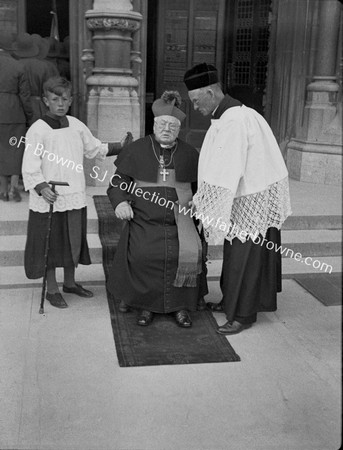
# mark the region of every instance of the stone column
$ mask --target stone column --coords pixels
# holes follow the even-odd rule
[[[319,19],[316,52],[312,81],[307,87],[307,99],[304,112],[304,119],[302,128],[298,131],[297,136],[290,141],[287,147],[287,164],[291,178],[312,183],[329,184],[341,184],[342,172],[341,164],[342,152],[342,134],[341,127],[336,127],[337,117],[340,113],[337,102],[339,90],[339,86],[336,72],[341,16],[341,3],[337,0],[321,0],[319,7]]]
[[[104,142],[110,142],[119,141],[127,131],[131,131],[135,139],[140,138],[140,107],[137,93],[138,81],[133,77],[131,65],[131,57],[133,34],[139,29],[142,18],[141,14],[132,10],[132,3],[128,0],[94,0],[93,9],[86,12],[86,20],[88,28],[93,32],[94,66],[92,73],[86,80],[89,93],[87,105],[87,124],[94,135]],[[110,177],[113,173],[113,165],[114,157],[101,161],[97,160],[85,161],[84,165],[88,185],[99,185],[107,187]]]

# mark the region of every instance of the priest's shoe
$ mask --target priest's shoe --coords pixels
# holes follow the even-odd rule
[[[138,315],[137,320],[137,325],[143,326],[147,326],[153,321],[154,313],[150,311],[146,310],[141,310]]]
[[[248,324],[242,324],[236,321],[232,321],[234,322],[228,322],[226,323],[222,326],[217,329],[217,333],[225,335],[230,335],[237,334],[246,329],[250,328],[252,325],[252,323]]]
[[[198,300],[197,307],[197,311],[202,311],[206,309],[206,303],[203,297],[200,297]]]
[[[79,284],[75,283],[75,287],[68,287],[64,285],[63,286],[63,292],[68,293],[72,293],[77,295],[81,297],[85,297],[89,298],[94,296],[93,292],[90,291],[85,289]]]
[[[174,313],[175,320],[178,326],[185,328],[189,328],[192,326],[192,322],[190,317],[187,311],[185,310],[181,310]]]
[[[47,292],[46,295],[46,299],[50,302],[52,306],[59,308],[67,308],[68,306],[61,294],[59,292],[57,293],[52,294]]]
[[[125,303],[125,302],[121,300],[119,304],[119,308],[118,306],[119,312],[124,313],[128,313],[130,311],[130,307],[126,304]]]
[[[222,301],[218,303],[209,302],[206,304],[207,308],[213,312],[224,312],[223,307],[223,301]]]

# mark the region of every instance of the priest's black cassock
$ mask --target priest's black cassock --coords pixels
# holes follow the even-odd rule
[[[178,268],[179,248],[178,230],[173,209],[167,206],[179,201],[175,188],[157,184],[158,174],[161,170],[158,159],[161,154],[164,158],[167,172],[175,171],[175,181],[191,184],[194,193],[196,190],[198,151],[178,138],[177,145],[170,149],[161,147],[152,134],[134,142],[122,151],[115,163],[117,169],[107,193],[114,209],[123,201],[129,201],[135,216],[126,223],[121,235],[107,282],[107,287],[117,301],[122,301],[129,306],[157,313],[167,313],[183,310],[195,311],[198,299],[208,293],[205,270],[197,277],[197,287],[177,287],[173,285]],[[145,199],[132,193],[133,189],[123,189],[124,185],[133,186],[135,182],[144,184]],[[161,207],[158,203],[158,199],[165,199],[168,203]]]
[[[257,317],[257,312],[268,311],[275,311],[277,307],[277,292],[281,292],[281,253],[269,250],[265,245],[256,244],[250,239],[243,243],[235,237],[232,241],[224,240],[223,264],[221,273],[220,284],[223,295],[223,308],[229,322],[236,320],[243,324],[254,323]],[[226,94],[213,115],[214,119],[219,119],[224,112],[229,108],[242,105],[242,103]],[[269,228],[265,237],[265,242],[273,242],[277,249],[281,244],[281,233],[276,227]],[[260,241],[263,242],[263,236],[259,235]]]

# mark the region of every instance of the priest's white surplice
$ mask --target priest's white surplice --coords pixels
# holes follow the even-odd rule
[[[273,227],[280,229],[284,221],[291,213],[288,178],[288,172],[277,142],[269,126],[263,117],[254,110],[244,106],[236,106],[226,110],[219,119],[212,119],[210,127],[205,137],[200,154],[198,174],[198,190],[193,199],[197,214],[203,224],[206,240],[215,244],[238,237],[244,243],[248,237],[266,234],[268,228]]]

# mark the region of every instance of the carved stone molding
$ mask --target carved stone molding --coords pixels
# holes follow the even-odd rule
[[[108,31],[114,29],[118,29],[122,31],[129,31],[133,32],[139,29],[139,23],[136,21],[125,19],[103,18],[93,18],[91,19],[87,19],[87,25],[90,30],[103,30]]]
[[[121,13],[111,13],[105,12],[101,13],[92,11],[86,12],[86,19],[88,28],[93,31],[105,31],[116,30],[134,32],[140,28],[140,23],[143,17],[138,13],[133,12]]]

